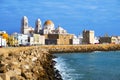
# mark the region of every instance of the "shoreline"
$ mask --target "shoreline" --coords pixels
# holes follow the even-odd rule
[[[90,44],[88,45],[46,45],[40,46],[40,48],[47,49],[48,52],[52,54],[57,53],[72,53],[77,52],[78,53],[83,52],[87,52],[100,51],[116,51],[120,50],[120,44]]]
[[[29,79],[33,79],[38,80],[36,79],[51,80],[62,80],[62,79],[61,75],[60,75],[58,70],[54,67],[56,62],[52,59],[56,56],[53,56],[54,53],[64,53],[83,52],[87,53],[85,52],[102,51],[116,51],[120,50],[120,45],[112,44],[98,44],[96,45],[50,45],[34,46],[24,47],[6,48],[1,48],[0,51],[0,78],[3,78],[3,80],[17,79],[20,80],[20,79],[24,80]]]

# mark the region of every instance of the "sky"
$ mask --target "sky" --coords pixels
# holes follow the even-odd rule
[[[16,32],[20,33],[21,24],[21,20],[23,16],[27,16],[29,21],[29,26],[35,27],[35,22],[39,17],[43,25],[46,20],[52,20],[55,25],[55,27],[59,27],[57,26],[59,25],[68,31],[68,33],[71,33],[77,35],[81,34],[84,29],[89,30],[94,30],[96,36],[104,36],[104,34],[107,34],[111,36],[120,35],[120,9],[120,0],[68,0],[70,1],[64,0],[0,0],[0,30],[4,30],[6,31],[10,34]]]

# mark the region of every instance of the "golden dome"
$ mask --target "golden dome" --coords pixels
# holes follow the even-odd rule
[[[53,25],[53,22],[51,20],[47,20],[44,24],[45,25]]]

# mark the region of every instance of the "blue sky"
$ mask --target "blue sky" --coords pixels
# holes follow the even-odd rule
[[[42,22],[42,25],[48,19],[53,21],[56,27],[59,25],[65,29],[70,33],[76,34],[77,35],[81,33],[84,29],[90,30],[94,30],[96,36],[102,36],[107,33],[110,35],[120,35],[120,9],[120,0],[75,0],[68,0],[70,1],[62,0],[36,0],[38,1],[32,0],[0,0],[0,30],[5,30],[9,33],[18,32],[20,32],[21,23],[21,19],[23,16],[27,16],[29,20],[29,25],[33,27],[35,26],[35,22],[37,18],[40,18]]]

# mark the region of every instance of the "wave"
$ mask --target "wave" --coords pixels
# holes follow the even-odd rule
[[[56,62],[55,68],[59,70],[61,75],[63,79],[64,80],[75,80],[79,78],[77,77],[81,78],[83,78],[81,77],[85,74],[77,74],[75,73],[75,69],[73,69],[67,66],[69,65],[64,61],[66,60],[60,57],[54,59],[57,63]]]

